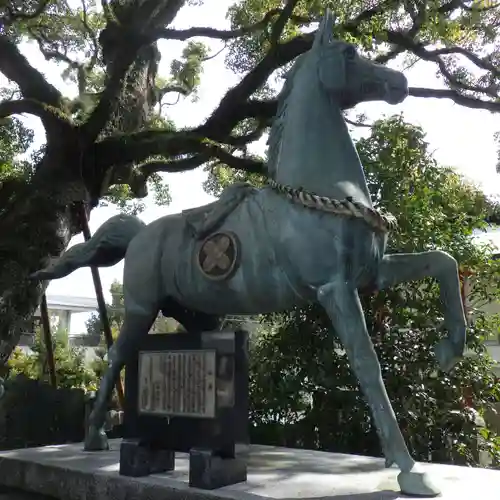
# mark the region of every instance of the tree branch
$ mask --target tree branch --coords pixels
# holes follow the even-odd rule
[[[484,94],[496,100],[499,98],[497,86],[482,87],[469,84],[460,80],[448,70],[444,61],[440,56],[444,55],[459,54],[464,56],[479,68],[490,72],[496,78],[500,77],[500,71],[492,64],[488,61],[477,56],[471,52],[461,47],[449,47],[433,50],[428,50],[424,43],[417,41],[408,33],[392,31],[387,31],[387,41],[400,49],[403,49],[412,53],[422,60],[436,63],[438,65],[440,72],[452,89],[461,90]]]
[[[455,46],[451,47],[447,47],[439,49],[431,50],[426,50],[426,56],[430,58],[437,57],[441,55],[448,55],[459,54],[465,57],[479,68],[490,72],[496,77],[500,77],[500,70],[494,65],[490,62],[461,47]]]
[[[163,130],[150,130],[127,135],[114,135],[97,142],[93,146],[92,156],[95,160],[95,168],[104,172],[111,167],[142,162],[153,156],[178,157],[182,155],[195,154],[199,153],[205,136],[199,133],[199,129],[194,129],[177,132],[167,132]]]
[[[158,102],[162,100],[165,95],[169,93],[177,93],[186,96],[189,94],[189,90],[184,87],[180,85],[179,85],[171,84],[173,85],[168,85],[164,87],[156,89],[157,95],[157,100]]]
[[[143,164],[139,168],[146,178],[154,173],[163,172],[173,173],[182,172],[194,169],[214,158],[231,167],[253,173],[262,174],[266,171],[265,163],[254,158],[248,157],[237,157],[226,151],[222,147],[212,144],[203,144],[201,147],[201,152],[188,157],[169,161],[154,161]]]
[[[415,87],[409,87],[409,95],[413,97],[435,98],[440,99],[450,99],[460,105],[474,109],[482,109],[497,113],[500,112],[500,102],[486,101],[475,97],[463,95],[458,93],[454,90],[450,89],[434,89]]]
[[[170,0],[159,6],[155,1],[144,1],[138,6],[133,2],[124,6],[120,17],[122,21],[108,20],[106,27],[101,33],[99,40],[102,47],[103,58],[108,68],[108,79],[99,101],[86,123],[82,124],[82,132],[88,142],[93,142],[99,135],[107,123],[114,108],[119,102],[126,79],[128,71],[136,59],[141,49],[148,45],[153,45],[155,40],[144,34],[154,32],[156,25],[167,25],[172,22],[184,2],[183,0]],[[108,8],[108,15],[113,15],[112,11]],[[106,2],[103,6],[109,7]]]
[[[186,29],[174,29],[168,28],[156,30],[149,36],[144,39],[145,43],[150,43],[161,38],[183,41],[194,37],[215,38],[222,40],[229,40],[262,30],[271,23],[272,19],[278,15],[282,14],[285,9],[272,9],[266,13],[264,17],[259,21],[251,25],[231,30],[223,30],[207,27],[194,27]],[[288,18],[300,23],[309,23],[310,19],[299,16],[288,15]],[[297,4],[297,0],[293,0],[289,3]]]
[[[82,66],[81,64],[73,60],[64,53],[54,49],[53,48],[49,49],[44,46],[44,42],[48,44],[51,42],[41,33],[36,33],[32,28],[28,28],[29,33],[37,43],[40,51],[44,57],[47,61],[53,60],[65,63],[69,65],[70,67],[75,68]]]
[[[115,17],[110,6],[108,2],[108,0],[101,0],[101,5],[105,18],[108,22],[111,22],[115,20]]]
[[[284,29],[288,21],[292,15],[293,11],[297,4],[299,0],[286,0],[285,6],[275,22],[271,32],[271,36],[270,41],[272,45],[276,46],[279,42]]]
[[[256,119],[265,129],[276,112],[276,100],[261,101],[250,98],[267,80],[272,73],[312,47],[315,32],[308,32],[300,35],[287,42],[273,46],[255,67],[243,77],[239,84],[228,91],[212,114],[203,125],[191,130],[178,133],[156,131],[136,134],[127,139],[111,138],[102,142],[98,147],[101,152],[95,156],[112,165],[112,158],[119,162],[139,162],[156,155],[176,156],[191,155],[188,162],[199,161],[200,145],[208,139],[217,143],[229,144],[237,147],[245,144],[254,136],[231,137],[232,130],[241,121],[250,118]],[[393,47],[389,52],[375,59],[385,61],[405,51],[410,51],[421,57],[436,57],[435,53],[428,51],[424,45],[414,40],[424,18],[421,8],[411,13],[413,24],[410,29],[404,32],[388,31],[384,35]],[[184,40],[193,36],[206,36],[227,39],[248,33],[272,21],[273,16],[279,15],[280,11],[268,13],[266,17],[256,25],[229,31],[214,30],[210,28],[191,28],[187,30],[162,30],[163,34],[175,39]],[[409,95],[423,97],[449,98],[458,103],[473,108],[499,111],[500,104],[462,95],[454,90],[447,90],[411,88]],[[385,10],[388,2],[384,2],[374,7],[366,10],[339,28],[356,36],[361,34],[360,24],[369,20]],[[459,7],[459,0],[452,0],[438,8],[439,12],[450,12]]]
[[[86,65],[87,71],[92,69],[96,64],[99,52],[99,46],[97,34],[94,31],[90,26],[88,20],[88,15],[87,6],[85,0],[81,0],[82,10],[83,15],[81,20],[83,28],[87,33],[91,39],[94,50],[91,58],[88,64]]]
[[[68,121],[61,118],[61,113],[60,109],[52,107],[38,101],[31,99],[23,99],[19,100],[8,100],[0,102],[0,118],[4,118],[13,115],[27,113],[38,117],[45,121],[49,122],[69,125]]]
[[[0,35],[0,70],[6,78],[15,82],[19,87],[24,98],[34,99],[54,107],[60,108],[62,101],[61,93],[53,86],[49,84],[43,75],[29,64],[27,60],[21,53],[15,44],[8,39],[5,35]]]
[[[105,88],[101,93],[99,101],[86,122],[81,127],[82,134],[90,143],[97,138],[111,116],[113,107],[117,102],[124,85],[128,69],[132,64],[135,58],[135,51],[131,46],[128,55],[123,54],[119,54],[116,62],[111,69]]]
[[[211,156],[216,158],[231,168],[237,169],[256,174],[264,174],[266,171],[266,165],[263,161],[250,157],[237,157],[226,151],[222,148],[217,146],[210,146],[210,150]]]
[[[40,0],[40,3],[32,13],[28,13],[13,9],[6,5],[6,9],[10,17],[4,20],[5,25],[11,25],[13,22],[23,20],[31,20],[36,18],[44,12],[50,1],[51,0]]]
[[[344,117],[345,122],[351,125],[358,127],[370,128],[374,125],[370,123],[365,123],[357,121],[350,120],[349,118]]]
[[[210,157],[207,153],[202,153],[188,157],[176,160],[166,161],[155,161],[147,162],[138,167],[146,178],[155,173],[161,172],[168,173],[175,173],[188,171],[196,168],[209,161]]]
[[[218,107],[208,119],[206,123],[206,127],[216,132],[216,137],[210,137],[216,140],[224,141],[224,136],[227,136],[238,121],[238,117],[242,115],[238,108],[246,103],[252,94],[265,83],[271,74],[277,69],[289,63],[298,56],[311,48],[315,36],[315,32],[300,34],[287,42],[273,46],[253,70],[246,74],[238,85],[229,90],[221,101]],[[345,23],[342,27],[345,31],[356,33],[360,24],[383,12],[386,7],[386,1],[378,6],[364,11],[353,19]]]

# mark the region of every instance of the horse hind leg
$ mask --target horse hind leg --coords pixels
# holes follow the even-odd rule
[[[381,375],[381,367],[368,332],[357,290],[354,285],[347,283],[342,278],[337,281],[329,283],[319,288],[317,292],[318,301],[325,309],[345,349],[351,368],[356,375],[370,408],[386,459],[386,468],[396,463],[401,471],[398,477],[398,481],[403,493],[411,495],[434,497],[440,493],[429,481],[426,475],[416,470],[415,463],[408,450],[403,436],[401,432]]]
[[[440,367],[444,371],[450,371],[461,358],[465,349],[466,337],[466,321],[460,287],[457,262],[452,256],[445,252],[436,250],[418,253],[406,254],[391,254],[384,257],[379,267],[376,283],[378,289],[384,289],[405,282],[421,280],[427,277],[435,278],[438,282],[440,289],[440,296],[444,309],[445,326],[449,336],[442,339],[435,348],[435,355]]]
[[[99,451],[109,449],[107,438],[104,428],[108,405],[115,385],[125,364],[137,350],[140,339],[148,333],[158,314],[158,309],[152,307],[145,309],[131,311],[127,310],[125,302],[125,318],[118,337],[108,354],[108,367],[101,381],[94,407],[89,417],[87,433],[84,447],[85,451]]]

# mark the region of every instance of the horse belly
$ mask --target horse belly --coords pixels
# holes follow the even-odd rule
[[[278,265],[272,243],[262,213],[252,200],[247,200],[232,214],[216,232],[229,232],[235,234],[238,247],[239,257],[234,273],[226,279],[216,280],[209,278],[205,275],[197,261],[203,241],[197,241],[188,235],[183,238],[182,255],[175,272],[176,298],[185,307],[210,314],[253,314],[280,311],[299,303],[301,299],[294,290],[283,271]]]

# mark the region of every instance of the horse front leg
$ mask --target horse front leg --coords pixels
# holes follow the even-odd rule
[[[442,371],[450,371],[461,358],[465,349],[466,337],[466,321],[461,294],[457,262],[452,256],[445,252],[437,250],[410,254],[394,254],[384,256],[380,265],[376,282],[377,288],[382,289],[406,282],[420,280],[430,276],[436,279],[440,288],[440,296],[444,309],[445,326],[448,332],[448,336],[440,341],[435,348],[435,354]]]
[[[100,451],[109,449],[108,439],[104,429],[108,407],[114,387],[122,369],[138,348],[140,339],[148,333],[156,317],[158,309],[144,309],[142,314],[132,313],[128,310],[126,303],[124,321],[117,339],[108,353],[109,364],[102,378],[93,409],[89,417],[88,427],[84,445],[85,451]]]
[[[370,408],[386,459],[386,467],[390,467],[393,463],[397,464],[401,471],[398,477],[398,482],[403,493],[411,495],[428,496],[435,496],[440,493],[429,481],[426,475],[416,470],[415,462],[409,453],[403,436],[401,432],[381,375],[380,364],[367,330],[363,312],[356,287],[343,280],[326,284],[319,288],[317,293],[318,301],[326,311],[343,345],[348,357],[351,368],[356,375]]]

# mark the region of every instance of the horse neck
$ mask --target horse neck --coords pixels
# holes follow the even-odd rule
[[[319,195],[340,199],[350,196],[368,207],[372,205],[362,165],[339,106],[332,102],[319,86],[309,85],[305,94],[300,87],[292,91],[286,114],[282,117],[283,125],[280,149],[274,172],[274,179],[279,183],[306,190]]]

